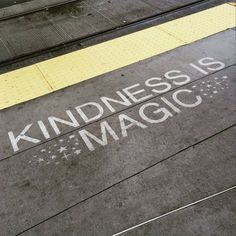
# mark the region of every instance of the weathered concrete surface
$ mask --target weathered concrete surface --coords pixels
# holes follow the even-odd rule
[[[10,53],[5,53],[0,56],[0,62],[16,57],[42,50],[51,47],[79,38],[87,36],[117,27],[160,13],[176,8],[178,6],[184,6],[186,1],[156,1],[158,4],[153,1],[136,0],[135,5],[133,0],[108,1],[102,0],[97,1],[91,0],[84,0],[53,8],[28,15],[9,20],[0,21],[0,39]],[[33,1],[23,4],[35,4],[40,1]],[[223,0],[221,1],[214,1],[214,4],[219,4],[224,2]],[[195,2],[196,1],[191,0],[186,3]],[[207,7],[211,6],[211,3],[209,2]],[[19,7],[22,5],[16,5]],[[194,9],[190,9],[190,12]]]
[[[125,23],[129,23],[161,12],[162,10],[156,6],[155,7],[151,6],[143,1],[141,0],[135,0],[135,5],[133,0],[119,1],[113,0],[109,1],[103,0],[98,1],[94,0],[84,0],[83,2],[94,8],[103,15],[104,15],[110,20],[116,24],[118,25],[122,25]],[[177,5],[173,2],[169,8],[173,8]],[[159,1],[161,5],[162,3],[163,5],[164,1]]]
[[[17,15],[21,15],[35,11],[45,8],[49,6],[53,6],[61,4],[68,2],[68,0],[16,0],[18,1],[10,0],[4,0],[0,2],[0,20],[7,19],[8,19]],[[70,0],[72,1],[74,0]]]
[[[163,214],[233,186],[236,182],[235,172],[236,168],[235,141],[236,129],[235,127],[222,133],[171,158],[143,172],[84,202],[47,221],[23,234],[29,236],[46,234],[49,235],[80,235],[93,236],[97,235],[108,236],[152,218]],[[230,235],[229,232],[236,231],[230,227],[235,223],[231,217],[235,218],[236,210],[231,197],[228,201],[225,211],[226,215],[223,220],[224,228],[217,230],[223,233],[218,235]],[[187,231],[185,235],[190,235],[184,225],[172,225],[172,220],[167,218],[165,222],[168,225],[162,227],[161,231],[153,231],[153,235],[177,235],[169,232]],[[190,219],[194,222],[196,219],[195,225],[191,224],[192,227],[199,227],[199,231],[195,235],[201,235],[201,221],[206,221],[203,217],[199,223],[196,213],[189,218],[183,219],[183,223],[187,224]],[[221,227],[220,223],[215,220],[216,225],[212,225],[213,222],[209,222],[209,229],[202,229],[204,235],[213,235],[214,227]],[[209,211],[217,214],[218,207],[208,202]],[[138,154],[144,158],[146,154]],[[158,152],[156,152],[156,157],[158,156]],[[142,235],[150,235],[148,234],[139,234]],[[230,212],[226,212],[228,208]],[[215,216],[220,218],[220,215]]]
[[[13,0],[1,0],[0,4],[0,19],[3,18],[9,17],[13,15],[24,14],[24,12],[28,12],[33,11],[44,8],[48,6],[60,5],[61,4],[69,2],[66,0]],[[155,0],[141,0],[133,2],[132,3],[131,7],[134,8],[136,4],[137,5],[143,6],[145,11],[148,5],[158,10],[164,10],[164,11],[172,9],[176,7],[182,6],[184,4],[188,4],[194,2],[194,0],[186,1],[173,0],[169,1]],[[106,14],[109,7],[115,3],[116,2],[100,0],[99,1],[89,0],[82,0],[86,3],[92,6],[97,8],[102,7],[102,9],[106,9]],[[123,5],[129,4],[131,3],[125,3],[125,1],[124,0]],[[69,0],[72,2],[76,2],[76,0]],[[126,9],[122,9],[126,11],[128,10]]]
[[[3,8],[8,7],[13,5],[22,3],[27,2],[32,0],[1,0],[0,3],[0,8]]]
[[[217,1],[213,0],[215,1],[206,1],[201,3],[201,4],[181,9],[182,10],[172,11],[167,14],[164,14],[160,17],[158,17],[147,22],[142,22],[141,24],[130,26],[128,30],[124,28],[125,29],[119,29],[119,31],[104,34],[97,37],[85,39],[79,43],[85,47],[97,44],[113,38],[118,37],[147,28],[148,27],[159,25],[179,18],[193,14],[224,3],[223,1]],[[161,3],[159,2],[154,0],[153,3],[157,5]],[[168,7],[168,3],[166,0],[163,5],[167,4]],[[191,2],[192,1],[187,1],[186,4]],[[174,4],[173,0],[171,4]],[[169,10],[171,9],[166,9]]]
[[[24,54],[54,46],[69,40],[74,37],[78,37],[78,33],[82,37],[86,35],[112,27],[114,25],[94,10],[81,3],[78,3],[75,13],[70,15],[67,10],[68,6],[63,8],[65,12],[61,10],[47,11],[37,13],[23,17],[11,20],[0,22],[0,37],[7,46],[14,56]],[[76,19],[74,16],[76,14]]]
[[[0,205],[1,213],[1,232],[6,235],[13,235],[29,228],[60,212],[65,211],[65,215],[53,219],[51,229],[47,229],[49,222],[32,232],[32,235],[46,233],[52,236],[56,231],[66,234],[67,230],[75,235],[95,235],[108,235],[159,214],[231,186],[235,183],[235,147],[234,143],[235,129],[228,129],[235,124],[235,65],[235,57],[234,30],[228,30],[193,44],[121,69],[47,96],[2,111],[0,120],[1,144],[1,158],[8,158],[0,162],[1,177],[0,181],[1,195]],[[74,107],[87,102],[97,102],[101,105],[100,96],[105,96],[117,99],[115,92],[140,82],[140,88],[146,88],[141,97],[151,94],[152,89],[145,86],[146,80],[153,77],[161,77],[163,82],[169,82],[171,86],[170,90],[138,103],[133,103],[127,107],[123,105],[114,105],[116,112],[110,113],[107,108],[100,120],[85,125],[75,112]],[[182,89],[190,89],[193,93],[180,95],[181,100],[188,104],[195,102],[197,96],[202,96],[202,103],[194,108],[188,108],[175,104],[180,110],[180,114],[171,110],[173,116],[159,124],[153,124],[140,118],[139,111],[144,104],[156,102],[163,108],[171,109],[161,100],[161,96],[173,102],[173,94]],[[53,139],[49,141],[43,139],[42,133],[37,126],[33,126],[28,135],[43,140],[37,145],[24,141],[19,143],[20,152],[14,155],[6,133],[12,130],[17,136],[27,124],[34,123],[39,120],[43,120]],[[141,191],[147,198],[157,196],[159,207],[156,211],[154,203],[145,208],[130,208],[121,213],[104,218],[104,224],[100,224],[106,209],[112,212],[112,204],[119,206],[122,201],[112,202],[122,197],[124,206],[134,203],[142,199],[137,197],[138,190],[131,187],[136,181]],[[116,141],[108,134],[108,145],[102,146],[93,142],[95,150],[90,152],[87,145],[82,139],[79,131],[86,130],[101,138],[100,123],[105,121],[110,125],[120,140]],[[47,121],[47,117],[54,116],[66,119],[65,110],[71,110],[81,124],[78,129],[60,125],[61,135],[57,137]],[[195,63],[206,57],[211,57],[225,65],[217,72],[218,63],[206,68],[208,76],[197,71],[188,64]],[[177,85],[163,77],[169,70],[180,70],[191,77],[187,84]],[[143,128],[135,126],[127,128],[128,137],[123,137],[119,118],[122,113],[140,122],[147,127]],[[120,182],[125,185],[123,192],[129,189],[135,191],[126,204],[127,194],[122,195],[119,191],[120,187],[111,187]],[[145,113],[150,119],[156,119],[153,108],[148,108]],[[147,178],[139,180],[138,173],[147,171]],[[95,114],[91,107],[86,114],[90,117]],[[65,210],[74,204],[79,204],[70,212]],[[132,213],[130,209],[134,210],[133,216],[128,220],[127,212]],[[57,221],[63,220],[66,216],[65,224],[59,226]],[[157,178],[162,175],[159,181],[147,181]],[[170,161],[175,161],[168,167],[164,168]],[[157,191],[161,185],[164,193]],[[102,201],[94,197],[98,192],[104,192],[96,196]],[[67,217],[72,220],[67,225]],[[159,171],[154,171],[154,164]],[[97,223],[87,226],[92,221]],[[148,188],[151,193],[146,195]],[[150,184],[157,184],[156,188]],[[94,231],[96,226],[99,231]]]
[[[0,38],[0,53],[1,51],[0,56],[0,60],[6,60],[12,58],[13,55],[12,54],[9,49],[5,43],[6,42],[3,42]]]
[[[68,119],[65,111],[69,109],[74,110],[75,107],[91,101],[98,101],[101,96],[111,97],[115,98],[116,91],[120,91],[124,88],[131,86],[137,83],[144,87],[145,80],[154,77],[162,77],[164,81],[164,75],[167,71],[174,70],[178,70],[182,71],[190,76],[192,81],[202,78],[206,76],[189,66],[190,63],[195,63],[200,59],[209,56],[221,61],[228,67],[236,63],[235,34],[233,30],[226,31],[172,51],[117,70],[65,89],[38,99],[9,108],[0,113],[0,136],[1,140],[0,149],[0,159],[8,157],[14,154],[13,150],[10,143],[7,135],[8,131],[13,131],[17,134],[20,133],[27,124],[34,124],[30,132],[31,135],[40,139],[44,137],[35,125],[38,120],[44,121],[49,130],[51,138],[58,137],[49,126],[47,119],[49,116],[53,116]],[[31,143],[22,141],[19,145],[21,151],[35,146]],[[63,125],[60,128],[63,135],[74,130],[72,127]],[[122,105],[116,104],[114,109],[118,112],[128,108]],[[86,123],[77,115],[75,111],[72,111],[79,121],[82,128]],[[113,113],[106,109],[103,117],[107,117]],[[144,96],[150,94],[151,88],[146,87]],[[89,116],[93,115],[94,111],[87,110]],[[172,84],[172,88],[178,88],[178,85]],[[214,73],[214,71],[209,71],[209,73]]]
[[[213,235],[226,236],[234,235],[236,231],[235,217],[236,211],[236,189],[229,192],[203,202],[188,208],[182,211],[178,212],[145,226],[136,229],[128,233],[124,233],[123,236],[152,236],[156,235],[175,236],[181,236],[185,235],[192,236],[200,235],[211,236]]]

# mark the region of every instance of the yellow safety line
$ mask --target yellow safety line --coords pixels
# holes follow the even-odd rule
[[[229,4],[236,7],[236,2],[231,2],[227,3]]]
[[[19,103],[24,102],[80,82],[131,64],[162,53],[181,46],[236,26],[235,16],[236,17],[235,7],[229,4],[222,4],[222,5],[184,17],[156,26],[121,37],[80,50],[42,62],[20,69],[0,75],[0,109],[6,108]]]

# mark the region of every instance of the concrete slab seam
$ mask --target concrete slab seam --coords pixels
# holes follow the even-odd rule
[[[133,230],[137,228],[145,225],[162,218],[167,216],[169,215],[185,209],[187,208],[208,200],[215,197],[225,193],[236,189],[236,185],[231,187],[216,193],[207,197],[201,199],[194,202],[181,207],[169,212],[146,221],[132,227],[118,233],[111,235],[114,236],[118,236]]]
[[[61,211],[56,214],[49,217],[44,220],[17,234],[17,235],[21,235],[26,232],[32,229],[37,226],[42,224],[47,221],[62,214],[67,211],[73,208],[78,205],[83,203],[94,197],[99,196],[97,195],[101,194],[123,182],[148,170],[161,163],[162,163],[167,160],[172,158],[177,155],[187,150],[208,140],[215,137],[220,134],[236,126],[236,124],[235,124],[224,129],[219,132],[215,133],[210,136],[203,139],[185,148],[184,148],[164,159],[140,171],[133,174],[134,175],[129,176],[124,179],[120,180],[119,182],[115,183],[108,187],[86,198],[81,201],[74,204]],[[236,188],[236,186],[234,186],[228,189]],[[229,191],[227,188],[226,190],[223,190],[222,193],[228,190]],[[222,192],[212,195],[218,195]],[[201,201],[202,200],[198,200],[197,202]],[[111,236],[117,236],[115,235],[117,234],[113,235]],[[122,230],[122,234],[124,233]],[[192,203],[191,203],[192,205],[194,204]],[[133,226],[132,229],[134,229]],[[210,197],[205,197],[208,198]]]

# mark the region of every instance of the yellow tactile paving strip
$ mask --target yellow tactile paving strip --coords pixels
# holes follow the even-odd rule
[[[79,82],[114,70],[144,59],[161,53],[177,47],[183,44],[183,42],[155,28],[151,28],[138,32],[139,33],[132,34],[94,46],[59,57],[38,64],[38,67],[52,85],[54,91]]]
[[[228,4],[224,4],[219,6],[197,13],[184,17],[125,36],[99,44],[42,62],[24,68],[0,75],[0,109],[6,108],[19,103],[27,101],[94,77],[134,63],[170,50],[183,45],[190,43],[208,36],[236,26],[236,8],[232,5]]]

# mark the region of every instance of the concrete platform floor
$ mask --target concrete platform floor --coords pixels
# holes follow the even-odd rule
[[[235,31],[231,29],[225,31],[166,53],[142,61],[34,100],[0,111],[0,157],[0,184],[1,192],[0,207],[2,235],[79,235],[83,236],[102,235],[210,235],[234,235],[236,228],[235,220],[236,152],[235,140],[236,134],[236,115],[235,106],[236,76]],[[16,138],[22,131],[29,138],[22,137],[17,141],[7,135],[10,131]],[[49,130],[49,140],[45,130]],[[19,150],[15,152],[16,143]],[[33,139],[40,141],[35,144]]]
[[[236,234],[236,61],[235,29],[231,28],[221,32],[175,49],[120,68],[49,94],[5,109],[0,111],[0,236],[14,235],[35,236],[39,235],[78,236],[184,236],[230,236]],[[136,1],[137,5],[130,1],[108,1],[84,0],[73,5],[79,12],[67,8],[0,22],[0,60],[11,59],[26,52],[32,53],[33,49],[44,49],[59,42],[123,24],[158,12],[162,12],[194,1],[162,1],[142,0]],[[8,72],[55,56],[93,45],[153,25],[183,16],[225,1],[207,1],[206,5],[165,16],[147,25],[138,26],[92,39],[65,49],[1,67],[0,73]],[[55,25],[63,26],[68,32],[58,30]],[[140,11],[134,7],[145,10]]]

